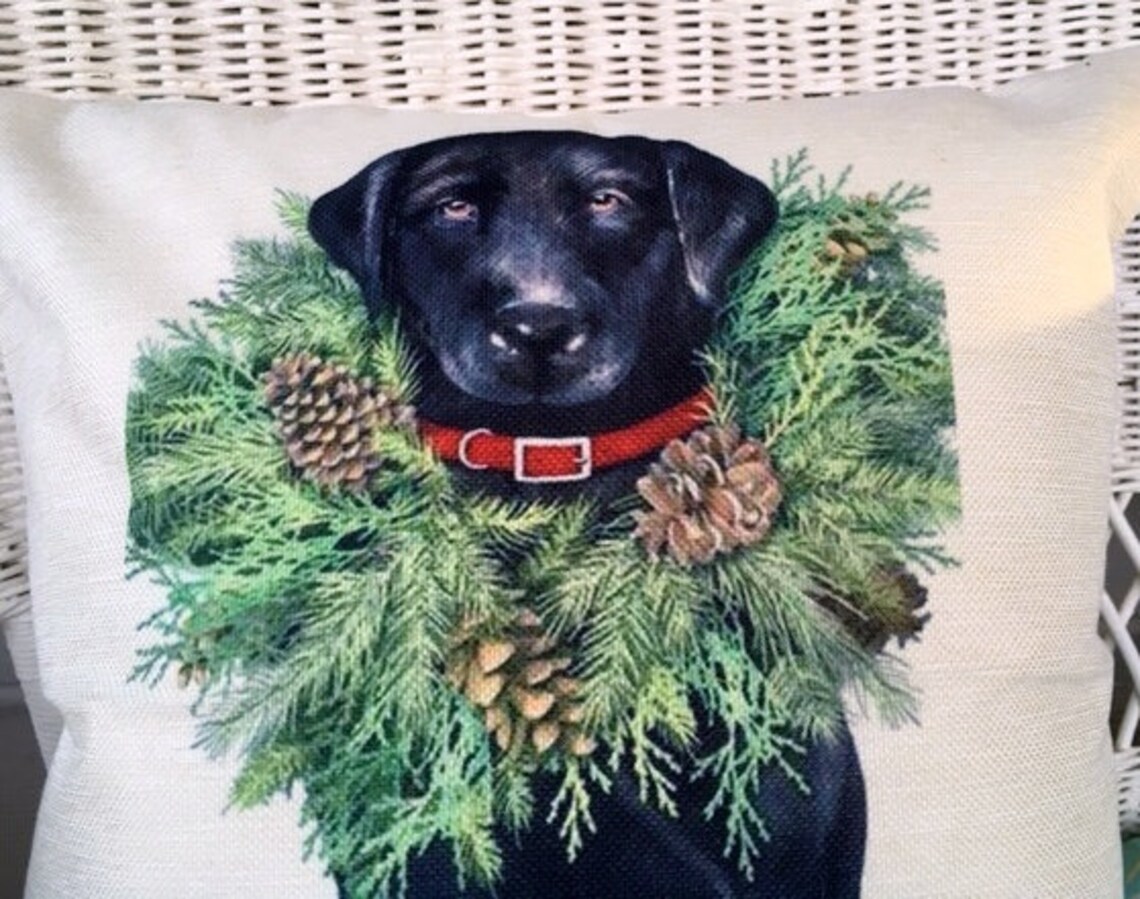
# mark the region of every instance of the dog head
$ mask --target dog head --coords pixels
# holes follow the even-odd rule
[[[385,304],[396,304],[419,352],[463,396],[494,405],[564,407],[598,403],[622,387],[650,395],[689,363],[706,337],[730,274],[773,226],[777,203],[763,184],[716,157],[684,143],[630,137],[604,138],[571,131],[479,134],[435,141],[387,154],[314,203],[309,230],[333,261],[355,276],[372,316]]]

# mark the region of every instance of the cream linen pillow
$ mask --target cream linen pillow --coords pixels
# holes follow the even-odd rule
[[[72,103],[10,93],[0,95],[0,341],[14,399],[27,496],[35,650],[45,696],[64,720],[40,815],[27,894],[31,897],[288,896],[454,895],[497,878],[500,896],[1114,897],[1122,891],[1107,710],[1112,660],[1096,634],[1114,398],[1111,242],[1140,208],[1140,54],[1125,52],[982,94],[943,89],[725,108],[533,119],[348,109],[264,110],[192,104]]]

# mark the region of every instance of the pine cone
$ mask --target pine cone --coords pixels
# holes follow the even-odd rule
[[[204,664],[199,662],[182,662],[179,666],[177,672],[177,683],[180,689],[186,689],[192,681],[198,686],[202,686],[205,682],[208,676],[208,670]]]
[[[192,682],[198,686],[202,686],[209,676],[208,660],[218,641],[227,633],[228,627],[210,630],[195,636],[187,636],[177,670],[177,683],[180,688],[185,689]]]
[[[833,231],[824,242],[824,255],[827,259],[839,262],[841,274],[850,274],[867,259],[871,251],[867,244],[858,237],[841,231]]]
[[[896,239],[882,223],[883,213],[879,208],[881,201],[875,194],[868,194],[863,197],[851,197],[851,204],[845,213],[837,217],[824,240],[821,256],[823,262],[839,262],[839,273],[845,277],[856,274],[868,263],[869,257],[892,249],[897,243]],[[878,211],[876,215],[870,215],[872,210]]]
[[[652,509],[634,513],[637,523],[634,535],[642,540],[648,553],[656,558],[664,546],[675,561],[686,566],[710,561],[718,552],[727,552],[762,541],[771,527],[773,515],[781,500],[781,490],[766,449],[760,442],[742,438],[738,427],[708,426],[690,435],[687,441],[674,440],[663,450],[659,462],[651,465],[649,473],[638,480],[636,489]]]
[[[470,622],[460,627],[454,636],[445,671],[449,682],[475,705],[483,709],[486,730],[493,735],[499,749],[505,752],[531,751],[541,756],[557,744],[573,756],[586,756],[594,750],[595,742],[582,728],[583,708],[575,699],[581,683],[567,673],[572,660],[544,630],[537,614],[524,608],[501,634],[480,633],[479,623]]]
[[[922,630],[931,617],[929,612],[919,613],[928,601],[928,591],[914,575],[900,564],[881,572],[879,576],[892,588],[899,592],[900,600],[896,614],[882,617],[883,628],[886,632],[886,638],[895,637],[900,647],[904,647],[909,640],[917,640]]]
[[[265,398],[273,414],[290,460],[299,474],[325,487],[341,486],[357,494],[367,489],[369,478],[381,461],[373,447],[373,436],[380,427],[410,424],[413,414],[410,407],[398,405],[393,397],[375,390],[369,379],[358,380],[342,365],[336,365],[307,354],[298,354],[275,362],[265,377]]]
[[[837,600],[834,596],[818,596],[819,602],[834,615],[865,648],[876,653],[882,651],[893,637],[902,649],[909,640],[916,640],[931,616],[920,611],[927,602],[928,592],[918,579],[901,565],[894,565],[873,575],[878,588],[895,594],[896,599],[893,604],[859,612],[850,602]]]

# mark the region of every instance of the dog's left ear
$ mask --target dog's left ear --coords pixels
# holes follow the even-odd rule
[[[378,159],[342,185],[319,197],[309,211],[308,228],[313,238],[335,264],[347,270],[358,283],[370,318],[376,318],[383,300],[384,238],[388,228],[390,199],[394,177],[403,159],[404,151],[396,151]]]
[[[682,247],[689,282],[699,300],[711,304],[723,301],[729,276],[770,231],[777,220],[778,204],[770,190],[760,181],[731,166],[723,160],[683,142],[669,141],[661,144],[674,218]]]

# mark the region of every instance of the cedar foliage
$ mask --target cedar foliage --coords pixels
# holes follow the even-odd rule
[[[233,278],[217,298],[195,302],[193,323],[167,322],[165,339],[141,347],[126,419],[131,494],[129,564],[164,587],[168,601],[142,625],[154,638],[134,676],[153,683],[171,669],[199,675],[200,746],[211,753],[239,752],[245,763],[231,794],[235,807],[252,807],[301,784],[308,851],[317,852],[355,898],[401,893],[408,860],[438,839],[450,845],[464,883],[493,884],[502,864],[495,834],[555,822],[572,857],[591,836],[590,803],[621,766],[634,773],[643,800],[669,815],[682,778],[714,777],[717,789],[709,812],[724,830],[725,850],[747,875],[766,837],[763,810],[750,801],[759,778],[774,765],[798,784],[797,761],[808,741],[828,738],[841,721],[841,694],[851,689],[893,723],[914,716],[914,704],[897,658],[868,652],[828,608],[871,622],[898,614],[899,591],[883,589],[882,571],[946,565],[936,534],[957,510],[955,458],[942,436],[954,421],[940,286],[911,268],[911,255],[932,245],[904,216],[925,203],[926,191],[898,185],[879,198],[846,196],[843,181],[815,180],[803,153],[772,169],[782,212],[776,231],[739,272],[728,310],[704,361],[718,399],[716,418],[766,442],[785,496],[766,540],[691,569],[649,557],[634,539],[631,509],[602,513],[581,502],[548,507],[459,494],[444,468],[408,430],[384,429],[373,438],[380,463],[365,493],[326,491],[293,475],[263,397],[264,374],[282,357],[303,352],[335,362],[383,387],[399,403],[415,403],[415,369],[392,317],[370,327],[352,280],[329,264],[305,231],[306,201],[283,193],[279,204],[286,237],[237,243]],[[465,620],[506,626],[523,604],[535,609],[554,638],[572,648],[587,732],[600,741],[593,756],[503,754],[483,727],[482,714],[448,684],[444,673],[449,638]],[[529,780],[540,766],[562,778],[554,808],[535,808]],[[698,708],[722,725],[723,743],[694,746]],[[855,250],[829,253],[836,241]]]

